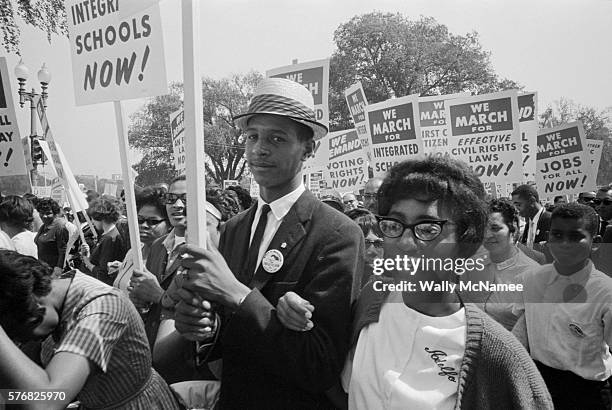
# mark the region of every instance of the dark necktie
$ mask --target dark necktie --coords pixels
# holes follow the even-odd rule
[[[261,213],[254,235],[249,248],[248,253],[244,274],[246,278],[252,278],[254,274],[257,262],[259,251],[267,223],[267,215],[270,210],[270,206],[266,204],[262,206]]]

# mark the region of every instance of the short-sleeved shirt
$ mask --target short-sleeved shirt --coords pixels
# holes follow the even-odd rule
[[[545,265],[523,274],[523,290],[521,300],[514,305],[513,313],[519,315],[524,312],[526,320],[529,349],[532,357],[550,367],[562,370],[570,371],[585,379],[604,381],[612,375],[612,357],[608,348],[612,345],[612,279],[594,268],[590,260],[584,268],[569,276],[560,275],[553,264]]]
[[[34,241],[36,235],[32,232],[27,230],[14,235],[11,239],[13,241],[16,251],[21,254],[31,256],[38,259],[38,249]]]
[[[401,292],[392,292],[382,307],[379,321],[371,324],[361,330],[352,360],[348,359],[342,376],[343,387],[349,394],[349,409],[422,409],[426,408],[453,409],[456,404],[460,368],[465,351],[466,329],[465,309],[463,308],[451,315],[442,317],[433,317],[422,314],[406,306],[403,302]]]
[[[85,357],[95,364],[95,370],[91,373],[77,397],[85,407],[136,409],[176,409],[177,405],[167,385],[151,367],[151,356],[144,328],[138,313],[130,302],[116,289],[77,271],[72,271],[73,278],[65,299],[60,318],[60,324],[53,335],[43,341],[42,356],[44,366],[50,362],[54,354],[61,352],[74,353]]]

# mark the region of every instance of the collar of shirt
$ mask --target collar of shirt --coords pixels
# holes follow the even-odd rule
[[[180,245],[184,243],[185,243],[185,237],[180,237],[175,235],[174,229],[167,235],[168,236],[164,239],[163,244],[166,249],[167,253],[169,254],[176,248]]]
[[[539,221],[540,216],[541,216],[545,209],[543,206],[542,206],[538,212],[536,214],[531,221],[533,222],[533,226],[537,229],[537,225]]]
[[[294,204],[305,191],[304,183],[300,183],[298,187],[293,191],[282,197],[268,204],[270,207],[271,213],[277,221],[281,221],[286,215]],[[249,243],[251,242],[254,235],[255,228],[259,220],[263,205],[267,203],[260,197],[257,205],[257,209],[253,223]]]
[[[517,262],[519,258],[519,250],[515,247],[514,246],[515,251],[514,255],[508,259],[498,263],[494,263],[497,269],[498,270],[502,270],[507,269],[515,265],[516,265]]]
[[[111,224],[111,226],[106,230],[102,233],[102,235],[106,235],[107,234],[114,229],[116,225],[115,224]]]
[[[593,268],[593,263],[589,260],[585,267],[578,271],[570,275],[563,275],[559,274],[553,262],[552,268],[550,271],[550,276],[547,282],[548,285],[550,285],[556,281],[561,280],[571,283],[578,284],[582,284],[588,279],[589,275]]]

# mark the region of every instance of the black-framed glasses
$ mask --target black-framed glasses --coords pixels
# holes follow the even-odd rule
[[[591,201],[594,205],[598,205],[602,204],[605,206],[607,206],[612,205],[612,200],[607,198],[605,199],[596,198]]]
[[[431,241],[436,239],[442,232],[444,225],[450,221],[446,220],[429,220],[421,221],[415,224],[407,224],[397,219],[388,217],[377,216],[378,225],[383,235],[389,238],[397,238],[402,236],[406,229],[410,229],[412,232],[415,238],[424,241]]]
[[[365,239],[366,250],[368,247],[373,246],[378,249],[383,247],[384,243],[385,242],[381,239],[377,239],[373,240],[369,239]]]
[[[182,204],[186,204],[187,200],[187,194],[185,193],[181,194],[177,194],[168,192],[169,193],[165,193],[164,198],[166,204],[171,205],[175,203],[179,199],[184,203]]]
[[[138,216],[138,224],[140,225],[144,223],[151,227],[154,226],[156,226],[162,222],[166,221],[164,219],[148,218]]]

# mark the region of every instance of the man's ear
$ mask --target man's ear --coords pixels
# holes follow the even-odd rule
[[[602,237],[599,235],[597,235],[593,237],[592,246],[592,252],[596,252],[600,247],[600,246],[602,243]]]

